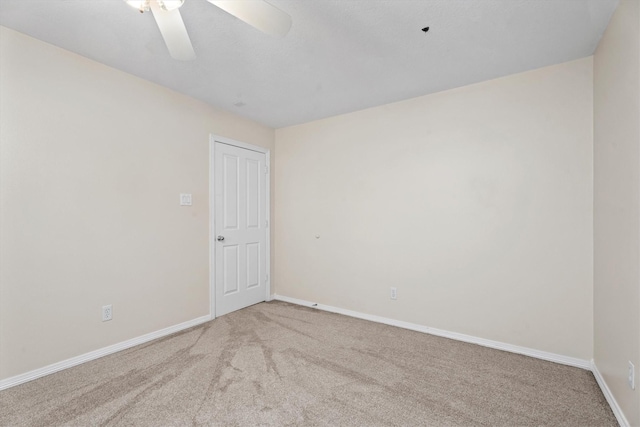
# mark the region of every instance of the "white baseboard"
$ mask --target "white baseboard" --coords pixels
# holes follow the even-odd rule
[[[403,321],[358,312],[321,304],[317,304],[307,301],[274,294],[273,299],[281,301],[314,308],[325,311],[398,327],[415,331],[443,337],[505,351],[524,355],[587,370],[591,370],[591,362],[589,361],[557,354],[500,342],[453,332],[443,330]]]
[[[321,304],[317,304],[304,300],[273,294],[269,300],[277,300],[361,319],[434,335],[528,356],[592,371],[597,382],[621,427],[629,427],[629,423],[599,371],[594,360],[589,361],[514,345],[428,327],[416,324],[358,312]],[[160,330],[59,362],[25,373],[5,379],[0,381],[0,391],[48,375],[123,350],[196,326],[211,320],[211,316],[207,315]]]
[[[211,320],[211,316],[207,315],[172,326],[106,347],[96,350],[59,362],[28,372],[11,377],[6,379],[0,380],[0,391],[53,373],[90,361],[122,350],[123,350],[193,327]]]
[[[596,365],[594,359],[591,362],[591,369],[598,384],[602,392],[610,406],[618,422],[621,427],[629,427],[630,425],[623,412],[617,402],[612,393],[598,369]]]

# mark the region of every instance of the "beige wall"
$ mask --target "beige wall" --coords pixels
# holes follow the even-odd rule
[[[161,87],[7,29],[0,28],[0,379],[5,378],[202,316],[209,314],[208,206],[209,132],[273,149],[274,130],[213,108]],[[113,304],[114,320],[101,323],[101,305]],[[179,207],[180,192],[193,193],[194,207]]]
[[[592,58],[585,59],[276,131],[276,290],[278,294],[588,360],[592,358]],[[398,301],[389,300],[390,286],[398,287]]]
[[[631,425],[640,426],[640,130],[640,3],[636,0],[623,0],[611,20],[594,56],[594,238],[594,360],[600,372]],[[627,384],[627,361],[632,361],[636,368],[636,390],[632,391]]]

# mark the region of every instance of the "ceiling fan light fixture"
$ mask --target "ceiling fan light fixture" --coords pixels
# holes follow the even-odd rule
[[[179,8],[183,5],[184,1],[185,0],[157,0],[158,3],[161,8],[168,11],[174,10]]]
[[[141,12],[149,11],[149,1],[151,0],[124,0],[126,4],[140,11]]]
[[[169,53],[173,59],[184,61],[194,60],[196,56],[181,14],[178,9],[184,4],[184,0],[122,0],[130,6],[142,12],[150,11],[159,29]],[[291,27],[291,17],[287,14],[264,0],[207,0],[211,3],[233,16],[267,34],[281,37],[285,36]]]

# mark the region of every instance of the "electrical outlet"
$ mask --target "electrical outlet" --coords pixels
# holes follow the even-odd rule
[[[397,298],[397,288],[395,287],[391,287],[390,290],[390,297],[392,300],[396,300]]]
[[[635,369],[634,365],[630,360],[628,363],[628,383],[629,387],[633,390],[635,390]]]
[[[102,307],[102,321],[108,321],[112,320],[112,305],[106,305]]]

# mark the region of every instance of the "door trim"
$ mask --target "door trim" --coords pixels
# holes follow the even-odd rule
[[[211,319],[216,318],[215,305],[215,257],[216,253],[215,218],[215,144],[220,143],[229,145],[265,154],[265,163],[267,168],[266,175],[266,218],[267,222],[266,233],[266,274],[267,276],[265,301],[271,301],[271,244],[270,240],[271,220],[270,216],[271,210],[270,192],[271,176],[270,150],[266,148],[219,136],[214,134],[210,134],[209,143],[209,149],[210,153],[209,158],[209,271],[210,315]]]

